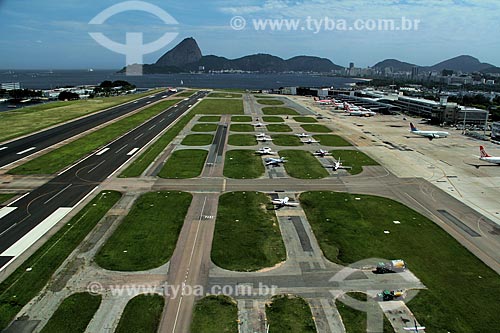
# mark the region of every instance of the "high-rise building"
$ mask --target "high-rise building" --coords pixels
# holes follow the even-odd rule
[[[411,78],[413,79],[417,79],[419,74],[419,67],[415,66],[413,68],[412,66],[412,71]]]
[[[354,62],[350,62],[349,67],[349,69],[353,69],[355,66]]]

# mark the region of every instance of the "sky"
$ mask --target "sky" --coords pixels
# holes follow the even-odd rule
[[[354,62],[357,67],[371,66],[384,59],[393,58],[419,65],[431,65],[456,56],[465,54],[474,56],[483,61],[500,67],[500,19],[500,0],[266,0],[234,1],[224,0],[204,1],[200,0],[180,1],[151,0],[137,4],[141,6],[155,5],[154,13],[141,10],[130,10],[116,14],[97,24],[88,23],[106,8],[125,2],[108,0],[92,1],[70,0],[0,0],[0,69],[116,69],[125,66],[125,55],[111,50],[94,40],[89,33],[101,33],[117,43],[125,44],[127,33],[143,33],[144,44],[155,42],[168,32],[174,39],[155,48],[154,52],[144,55],[143,63],[152,63],[186,37],[195,37],[204,55],[212,54],[232,58],[258,53],[266,53],[286,58],[301,55],[325,57],[342,66]],[[395,30],[375,29],[379,20],[394,20]],[[258,26],[270,21],[283,23],[282,29]],[[403,18],[412,25],[400,30]],[[168,19],[157,14],[161,12],[166,13]],[[286,30],[285,21],[293,26]],[[418,21],[418,29],[414,29]]]

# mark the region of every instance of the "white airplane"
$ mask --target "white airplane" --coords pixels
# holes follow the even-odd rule
[[[261,127],[265,126],[265,124],[258,122],[259,123],[254,123],[253,126],[256,127]]]
[[[482,161],[494,164],[500,165],[500,157],[498,157],[490,156],[485,150],[483,146],[480,146],[480,152],[481,154],[479,158]]]
[[[425,330],[426,328],[422,326],[418,326],[416,320],[414,320],[414,325],[416,326],[412,327],[403,327],[404,330],[407,331],[419,332],[419,330]]]
[[[256,151],[255,153],[259,155],[275,155],[276,153],[272,151],[270,147],[263,147]]]
[[[283,157],[279,157],[281,158],[266,158],[265,160],[266,164],[264,165],[269,166],[279,166],[279,165],[287,162],[285,158]]]
[[[414,123],[410,123],[410,128],[411,133],[425,137],[432,141],[433,139],[438,138],[445,138],[450,135],[449,134],[448,132],[440,131],[421,131],[416,128],[413,124]]]
[[[313,153],[314,156],[324,157],[327,156],[332,156],[330,155],[332,154],[327,151],[321,149]]]
[[[345,108],[345,109],[349,116],[362,116],[369,117],[374,116],[377,114],[376,113],[370,110],[363,108],[359,108],[359,107],[348,104],[347,104]]]
[[[265,133],[259,133],[257,134],[254,135],[258,138],[263,137],[267,137],[269,136]]]
[[[312,138],[308,138],[310,139],[304,140],[301,142],[307,144],[319,143],[321,142]]]
[[[340,156],[338,160],[333,163],[335,164],[328,166],[324,166],[327,168],[331,168],[335,171],[337,171],[341,169],[345,170],[352,169],[352,167],[350,166],[343,166],[342,162],[341,161]]]
[[[263,136],[265,137],[258,137],[256,140],[260,142],[266,142],[273,141],[273,139],[272,138],[268,136]]]
[[[289,200],[291,199],[288,197],[283,198],[285,199],[276,199],[272,200],[272,204],[277,206],[277,209],[281,208],[286,206],[295,207],[299,206],[299,203],[295,202],[290,202]]]
[[[301,138],[305,138],[309,137],[309,135],[305,133],[300,133],[302,134],[297,134],[295,135]]]
[[[314,99],[316,103],[318,103],[320,105],[330,105],[334,102],[330,99],[319,100],[319,99],[315,97]]]

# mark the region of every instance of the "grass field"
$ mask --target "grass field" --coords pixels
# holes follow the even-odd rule
[[[279,152],[279,155],[287,158],[288,162],[284,164],[285,169],[290,176],[295,178],[304,179],[318,179],[326,177],[330,174],[327,171],[317,159],[309,152],[297,150],[284,150]]]
[[[232,122],[250,122],[252,121],[252,117],[250,116],[232,116],[231,119]]]
[[[188,149],[184,150],[178,150],[173,152],[159,173],[158,176],[162,178],[181,179],[198,177],[202,172],[208,153],[206,150],[192,149]]]
[[[198,300],[195,305],[193,316],[193,320],[191,324],[190,331],[192,333],[234,333],[238,332],[238,325],[237,321],[238,317],[238,311],[237,304],[229,297],[222,295],[217,296],[211,295]]]
[[[367,333],[367,313],[365,312],[354,309],[348,306],[343,303],[338,299],[336,299],[335,304],[342,318],[342,321],[346,330],[346,333]],[[356,292],[348,292],[347,295],[358,300],[366,302],[367,298],[367,294]],[[384,316],[383,320],[384,320],[383,332],[389,333],[393,333],[394,330],[390,323],[388,319]]]
[[[326,126],[318,124],[303,124],[305,125],[301,125],[301,126],[305,131],[315,133],[328,133],[332,132],[332,130]]]
[[[94,296],[88,293],[76,293],[66,298],[61,304],[49,320],[40,333],[66,332],[79,333],[79,332],[83,333],[98,309],[102,299],[102,295]]]
[[[274,135],[272,136],[274,144],[280,146],[300,146],[304,145],[300,138],[294,135],[287,135],[277,134],[279,135]]]
[[[177,121],[178,122],[174,125],[167,131],[155,142],[149,147],[125,169],[118,177],[124,178],[131,177],[139,177],[155,159],[170,143],[184,128],[191,120],[194,116],[194,112],[190,112]]]
[[[365,154],[359,151],[349,150],[334,150],[330,152],[335,159],[341,158],[342,163],[346,166],[350,166],[353,168],[350,170],[348,170],[351,175],[360,174],[363,170],[362,166],[369,166],[380,165]]]
[[[210,134],[192,134],[186,136],[181,143],[182,145],[191,146],[201,146],[210,145],[213,141],[214,136]]]
[[[219,122],[221,118],[221,116],[201,116],[198,121],[201,122]]]
[[[0,330],[4,329],[15,316],[30,300],[38,294],[47,283],[53,274],[64,261],[81,242],[115,203],[120,199],[122,193],[108,191],[101,193],[81,210],[30,257],[15,271],[5,280],[0,285]],[[31,267],[31,272],[26,270]]]
[[[249,124],[231,124],[230,127],[230,131],[235,132],[254,132],[254,126],[253,126]]]
[[[307,302],[303,298],[286,295],[277,295],[272,298],[272,303],[266,306],[266,315],[269,325],[269,333],[277,333],[288,332],[295,333],[316,332],[316,329],[311,310]]]
[[[161,91],[155,90],[147,93],[114,97],[64,102],[56,102],[3,112],[0,113],[0,142],[31,133],[58,124],[102,110],[116,106]]]
[[[500,325],[497,307],[493,306],[500,298],[500,277],[433,222],[416,212],[397,202],[384,198],[371,196],[329,192],[307,192],[300,195],[300,201],[325,256],[330,260],[344,265],[368,258],[400,258],[405,260],[409,268],[429,289],[420,292],[408,305],[420,323],[428,328],[428,332],[495,332]],[[394,225],[393,220],[402,221],[399,225]],[[391,234],[384,234],[383,230],[388,230]]]
[[[290,108],[284,107],[265,107],[261,109],[265,115],[298,115],[300,114],[296,111]]]
[[[237,93],[221,92],[213,92],[209,94],[208,97],[215,98],[242,98],[242,94]]]
[[[127,333],[131,332],[138,333],[144,333],[157,332],[161,317],[165,301],[161,295],[139,295],[130,300],[127,304],[122,314],[118,325],[114,333]]]
[[[213,124],[211,123],[207,124],[201,123],[197,123],[199,124],[195,124],[192,128],[191,131],[196,132],[213,132],[217,130],[217,124]]]
[[[181,97],[185,98],[190,97],[198,91],[195,90],[185,90],[187,91],[182,91],[182,92],[175,95],[175,97]]]
[[[295,117],[293,118],[296,122],[305,123],[316,123],[318,122],[315,118],[311,117]]]
[[[239,146],[253,146],[257,145],[257,141],[255,136],[254,135],[246,134],[234,134],[229,136],[228,141],[228,145]]]
[[[336,135],[330,135],[326,134],[328,135],[314,135],[315,139],[321,142],[321,145],[333,147],[343,147],[352,146],[350,143],[341,137]]]
[[[284,105],[285,103],[283,101],[274,99],[259,99],[256,101],[260,104],[265,105],[273,105],[277,106],[280,105]]]
[[[226,114],[236,114],[236,115],[244,113],[243,104],[242,100],[215,99],[214,99],[204,100],[199,103],[192,111],[196,114],[215,114],[219,115]]]
[[[170,258],[173,252],[188,209],[192,199],[192,195],[184,192],[163,192],[148,192],[137,199],[129,213],[95,256],[96,263],[103,268],[110,270],[123,271],[139,271],[153,269],[166,263]]]
[[[266,125],[266,127],[269,132],[291,132],[293,131],[288,125],[282,124],[270,124]]]
[[[262,119],[264,122],[273,123],[280,123],[284,122],[284,119],[282,117],[274,116],[266,116],[262,117]]]
[[[211,256],[214,263],[223,268],[236,271],[254,271],[278,264],[286,259],[286,253],[279,226],[274,211],[268,211],[266,207],[270,202],[269,197],[262,193],[256,192],[232,192],[221,195],[219,202],[219,207],[215,227]]]
[[[231,150],[226,152],[224,167],[224,176],[227,177],[237,179],[251,179],[258,178],[264,174],[265,169],[260,156],[257,156],[253,150]]]
[[[147,108],[133,115],[127,117],[65,145],[15,168],[9,171],[9,174],[23,175],[44,174],[53,174],[70,165],[101,147],[109,143],[118,137],[122,135],[162,112],[177,101],[173,100],[167,100]]]
[[[17,195],[15,194],[0,194],[0,205],[7,201],[8,200],[14,197],[15,196]]]

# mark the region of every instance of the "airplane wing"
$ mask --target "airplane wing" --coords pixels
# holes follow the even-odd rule
[[[425,327],[410,327],[412,328],[407,327],[403,327],[403,328],[405,331],[409,331],[418,332],[420,330],[425,330]]]

